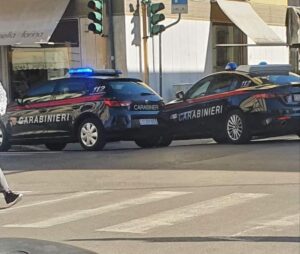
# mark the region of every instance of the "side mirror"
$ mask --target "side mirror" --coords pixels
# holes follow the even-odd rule
[[[184,95],[185,95],[183,91],[180,91],[176,93],[176,98],[179,100],[184,100]]]
[[[22,98],[17,98],[19,99],[15,99],[15,102],[19,105],[23,105],[23,103],[24,103]]]

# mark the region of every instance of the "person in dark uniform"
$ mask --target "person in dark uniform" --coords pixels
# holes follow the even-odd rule
[[[11,191],[9,187],[6,179],[3,173],[1,167],[0,170],[0,192],[4,194],[4,196],[6,203],[10,206],[15,204],[19,201],[21,200],[23,195],[19,193],[15,193]],[[7,99],[6,92],[2,85],[1,80],[0,82],[0,117],[5,114],[7,105]],[[2,137],[0,134],[0,142]]]

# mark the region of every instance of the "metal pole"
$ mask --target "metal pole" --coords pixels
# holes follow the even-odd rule
[[[162,96],[162,33],[159,33],[159,91],[161,98]]]
[[[144,58],[144,82],[147,84],[149,84],[149,74],[148,57],[148,49],[147,42],[148,38],[147,33],[147,4],[143,2],[142,3],[142,13],[143,31],[143,40]]]
[[[109,4],[108,12],[109,16],[109,30],[110,42],[111,60],[111,68],[114,69],[116,68],[115,55],[115,51],[114,34],[113,17],[113,0],[108,0]]]

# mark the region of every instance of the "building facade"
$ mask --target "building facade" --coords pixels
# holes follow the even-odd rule
[[[49,10],[44,0],[26,0],[27,7],[17,11],[12,5],[10,9],[0,11],[9,15],[0,15],[0,78],[5,85],[11,99],[18,97],[30,87],[37,85],[41,81],[60,77],[66,74],[67,70],[72,67],[114,68],[121,69],[125,76],[135,77],[143,79],[154,89],[159,92],[161,86],[163,99],[168,100],[173,98],[177,90],[185,90],[192,84],[204,76],[214,71],[222,70],[228,61],[233,61],[239,64],[256,64],[262,61],[270,63],[289,63],[289,49],[286,45],[286,14],[288,4],[287,0],[253,0],[249,1],[213,0],[189,0],[188,14],[183,14],[179,23],[162,33],[162,77],[159,76],[159,36],[149,37],[144,32],[143,7],[141,0],[105,0],[104,32],[102,36],[96,35],[88,31],[89,20],[87,19],[88,9],[86,0],[51,0],[51,6],[58,6]],[[162,11],[167,18],[161,23],[167,25],[177,20],[178,16],[171,13],[171,0],[152,0],[152,2],[163,2],[166,8]],[[22,28],[20,34],[24,35],[22,40],[17,41],[11,33],[5,27],[6,22],[14,17],[16,27]],[[30,5],[34,6],[34,13],[41,13],[34,19],[38,24],[45,23],[52,24],[39,32],[34,21],[26,26],[22,20],[31,20]],[[38,38],[33,37],[43,33],[44,37]],[[243,17],[248,16],[248,25]],[[21,0],[14,0],[9,2],[16,2]],[[237,14],[231,10],[238,10]],[[262,31],[259,27],[266,29]],[[15,16],[11,15],[15,11]]]

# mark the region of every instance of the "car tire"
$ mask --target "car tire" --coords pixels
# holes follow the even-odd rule
[[[103,149],[106,143],[106,137],[104,129],[100,120],[98,120],[94,118],[88,118],[83,121],[80,125],[78,131],[78,138],[82,147],[86,150],[91,151],[98,151]]]
[[[154,136],[155,137],[150,137],[140,138],[135,140],[136,145],[137,145],[142,148],[150,148],[158,146],[160,139],[159,135],[158,137]]]
[[[9,142],[7,133],[2,125],[0,123],[0,152],[5,152],[9,150],[10,148],[10,144]]]
[[[226,120],[223,128],[224,136],[227,142],[233,144],[244,144],[249,142],[251,138],[246,123],[245,118],[243,114],[240,110],[232,110],[234,111],[230,111],[226,118]]]
[[[170,135],[164,135],[160,136],[160,137],[156,146],[159,147],[165,147],[169,146],[172,142],[173,141],[173,137]]]
[[[66,147],[67,143],[46,143],[45,145],[47,149],[51,150],[52,151],[61,151]]]

